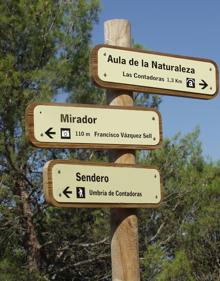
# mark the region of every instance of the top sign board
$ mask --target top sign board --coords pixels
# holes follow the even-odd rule
[[[212,60],[166,54],[155,52],[148,52],[137,49],[125,48],[106,45],[98,45],[93,49],[91,59],[91,70],[92,78],[98,86],[105,88],[122,89],[139,92],[157,93],[160,94],[187,97],[202,99],[211,99],[217,95],[219,86],[218,75],[218,68],[215,62],[211,61]]]

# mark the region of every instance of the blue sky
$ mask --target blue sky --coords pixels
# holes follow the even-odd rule
[[[186,0],[182,1],[172,0],[156,0],[152,1],[140,0],[133,1],[125,0],[101,0],[101,11],[98,24],[94,28],[92,36],[92,45],[103,43],[104,33],[104,21],[117,18],[120,19],[128,19],[131,24],[133,38],[135,43],[139,43],[146,48],[160,52],[211,59],[220,65],[220,0],[205,1],[193,0]],[[191,132],[198,125],[201,131],[200,137],[203,147],[203,152],[205,157],[210,157],[215,161],[220,160],[220,94],[212,100],[203,100],[166,96],[162,96],[162,103],[159,110],[162,115],[164,137],[171,137],[180,131],[184,135]]]

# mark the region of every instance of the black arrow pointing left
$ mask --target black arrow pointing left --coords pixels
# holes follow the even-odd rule
[[[55,135],[56,133],[51,131],[54,129],[52,127],[50,128],[46,131],[45,130],[45,134],[50,138],[53,139],[52,135]]]
[[[72,194],[72,191],[69,190],[70,187],[68,186],[64,189],[63,194],[68,198],[70,198],[69,194]]]
[[[201,81],[203,82],[198,84],[203,87],[200,89],[204,89],[209,85],[202,79]]]

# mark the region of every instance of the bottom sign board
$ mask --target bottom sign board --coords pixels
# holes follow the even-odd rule
[[[57,207],[106,207],[149,208],[158,207],[162,199],[162,188],[160,174],[157,168],[138,165],[133,165],[106,163],[105,164],[67,160],[52,160],[46,164],[43,171],[44,183],[44,191],[47,202]]]

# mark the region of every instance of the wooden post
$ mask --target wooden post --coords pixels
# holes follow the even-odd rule
[[[138,238],[138,224],[137,220],[136,209],[125,209],[119,208],[117,209],[111,209],[111,234],[112,238],[111,243],[112,273],[112,281],[140,281],[139,261]],[[130,47],[131,43],[131,37],[130,24],[127,20],[119,19],[105,21],[104,32],[106,44],[124,47]],[[107,90],[107,102],[109,105],[126,106],[133,106],[133,93],[128,91],[112,90]],[[118,150],[116,151],[110,151],[109,158],[111,162],[129,164],[135,164],[135,150]],[[117,123],[117,120],[112,121]]]

